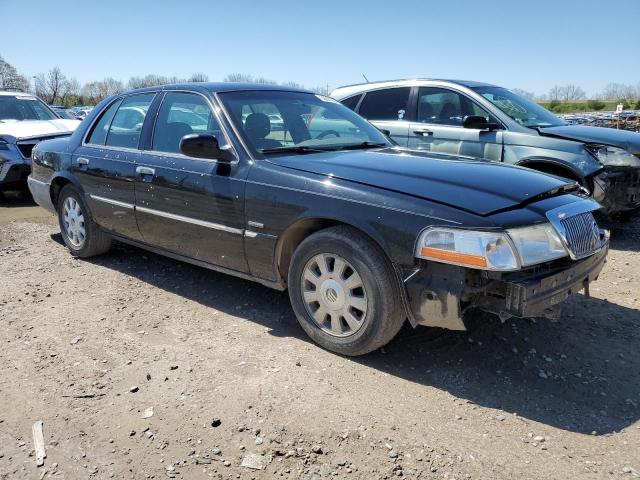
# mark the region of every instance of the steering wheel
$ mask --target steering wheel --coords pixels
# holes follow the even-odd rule
[[[335,135],[336,137],[340,137],[340,133],[335,130],[327,130],[322,132],[315,137],[315,139],[321,139],[329,135]]]

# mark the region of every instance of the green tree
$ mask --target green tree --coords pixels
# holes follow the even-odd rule
[[[13,65],[12,65],[7,62],[0,56],[0,90],[5,89],[17,90],[27,92],[30,90],[27,78],[19,74]]]
[[[591,110],[597,111],[601,110],[605,108],[606,104],[600,100],[588,100],[587,103],[588,108]]]
[[[556,99],[553,99],[548,105],[548,109],[552,111],[552,112],[556,112],[560,111],[562,104],[562,102]]]

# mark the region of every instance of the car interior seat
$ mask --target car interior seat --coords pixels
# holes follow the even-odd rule
[[[193,133],[193,129],[187,124],[183,122],[169,122],[159,129],[160,123],[156,126],[156,132],[154,136],[154,149],[165,152],[180,153],[180,140],[187,134]]]
[[[458,111],[455,105],[451,102],[446,102],[443,106],[440,112],[439,117],[440,123],[452,125],[450,124],[457,124],[454,118],[458,116]]]
[[[278,148],[282,146],[281,142],[274,139],[265,138],[271,133],[271,126],[269,117],[263,113],[255,112],[257,113],[252,113],[246,117],[244,127],[245,132],[257,150],[262,150],[260,149]]]
[[[419,114],[420,116],[419,121],[425,123],[431,123],[433,119],[434,115],[434,111],[433,107],[430,103],[425,101],[420,103],[419,108]]]

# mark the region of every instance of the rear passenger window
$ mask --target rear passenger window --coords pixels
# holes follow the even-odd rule
[[[226,143],[222,133],[220,127],[205,98],[198,94],[179,92],[167,92],[159,110],[153,136],[152,149],[157,151],[175,153],[180,153],[180,142],[183,136],[193,133],[207,133],[216,136],[221,147]]]
[[[126,148],[137,148],[142,128],[146,114],[153,100],[155,93],[134,95],[125,98],[121,103],[111,123],[106,141],[106,145]]]
[[[354,96],[348,98],[341,101],[342,104],[350,109],[355,111],[356,107],[357,106],[359,101],[362,96],[362,94]]]
[[[116,101],[109,106],[94,126],[87,140],[86,144],[104,145],[107,135],[109,127],[117,109],[120,105],[120,101]]]
[[[371,120],[402,120],[408,110],[410,87],[401,87],[367,92],[360,106],[358,113],[365,118]]]

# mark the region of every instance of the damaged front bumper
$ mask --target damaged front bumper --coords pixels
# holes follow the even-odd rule
[[[593,178],[593,198],[602,205],[604,213],[611,214],[633,210],[640,207],[640,168],[633,166],[606,166],[602,171]]]
[[[404,283],[409,319],[414,326],[419,325],[433,326],[454,330],[466,330],[462,316],[470,307],[496,314],[503,319],[514,317],[544,317],[557,318],[559,314],[559,304],[569,296],[582,290],[588,295],[590,282],[596,280],[606,262],[608,240],[598,252],[580,261],[564,259],[521,271],[504,273],[475,270],[457,266],[430,262],[421,262],[421,266],[404,279]]]

